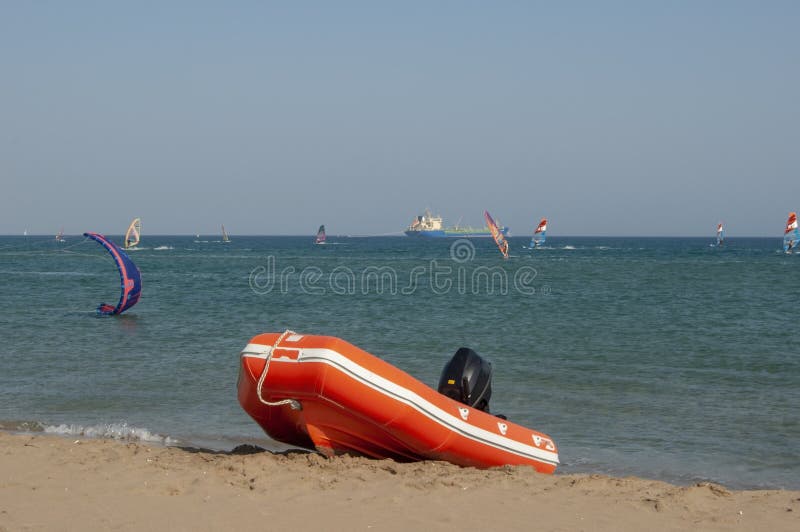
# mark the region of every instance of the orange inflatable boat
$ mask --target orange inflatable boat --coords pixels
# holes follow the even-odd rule
[[[508,465],[528,465],[543,473],[552,473],[559,463],[556,445],[547,435],[511,422],[488,412],[488,400],[491,394],[491,365],[469,349],[461,348],[445,368],[438,392],[390,364],[338,338],[286,332],[256,335],[241,353],[241,365],[238,386],[238,399],[243,408],[271,438],[290,445],[316,450],[325,455],[355,454],[400,461],[443,460],[464,466],[485,467]]]

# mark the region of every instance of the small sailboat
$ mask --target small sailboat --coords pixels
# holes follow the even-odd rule
[[[325,226],[321,225],[318,230],[316,237],[315,244],[325,244],[326,242],[326,235]]]
[[[229,235],[228,234],[225,229],[224,224],[221,226],[222,234],[222,242],[225,243],[229,243],[230,241]]]
[[[503,233],[495,221],[487,211],[484,211],[484,215],[487,225],[498,248],[503,255],[504,259],[508,259],[508,243]]]
[[[719,247],[723,245],[724,239],[724,229],[723,224],[724,223],[720,222],[717,227],[716,236],[716,246]]]
[[[530,244],[530,248],[539,247],[545,243],[547,226],[547,218],[542,218],[534,232]]]
[[[786,225],[784,236],[783,245],[784,253],[790,254],[800,241],[800,232],[798,229],[797,216],[795,212],[790,212]]]
[[[128,228],[125,234],[124,243],[124,249],[131,249],[136,247],[140,243],[141,235],[141,222],[140,218],[135,218],[131,223]]]
[[[67,241],[64,238],[63,228],[61,228],[57,234],[55,236],[55,241],[58,243],[63,243]]]

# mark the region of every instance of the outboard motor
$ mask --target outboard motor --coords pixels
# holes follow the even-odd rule
[[[439,379],[438,391],[444,395],[462,403],[488,413],[491,394],[492,364],[483,358],[471,349],[462,346],[445,366]]]

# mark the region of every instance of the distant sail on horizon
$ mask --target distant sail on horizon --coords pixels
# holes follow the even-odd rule
[[[547,222],[547,218],[542,218],[534,232],[530,243],[530,247],[532,248],[540,246],[544,244],[546,239]]]
[[[724,240],[724,231],[723,224],[724,223],[720,222],[717,227],[716,236],[716,244],[717,246],[721,246],[723,244]]]
[[[131,223],[128,228],[125,234],[124,243],[124,249],[128,249],[132,248],[136,246],[140,243],[141,235],[141,222],[140,218],[135,218]]]
[[[786,225],[784,234],[783,247],[785,253],[790,253],[797,245],[800,240],[800,232],[798,229],[797,216],[795,212],[790,212]]]
[[[324,225],[320,225],[320,226],[317,233],[315,243],[318,244],[324,244],[326,241],[326,234],[325,227]]]
[[[230,242],[230,239],[228,233],[226,232],[224,224],[223,223],[221,227],[222,233],[222,242]]]
[[[484,215],[487,225],[491,232],[493,238],[505,260],[508,258],[508,243],[498,225],[489,213],[488,211],[484,211]]]

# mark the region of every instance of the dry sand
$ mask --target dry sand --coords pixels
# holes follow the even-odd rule
[[[437,462],[401,464],[386,460],[346,457],[327,459],[315,454],[219,453],[104,440],[74,439],[43,435],[0,434],[0,531],[37,530],[171,530],[274,530],[278,531],[361,530],[388,531],[431,530],[649,530],[765,530],[771,532],[800,530],[800,491],[731,491],[711,483],[682,488],[661,482],[632,478],[613,478],[596,475],[544,476],[524,467],[478,470]]]

